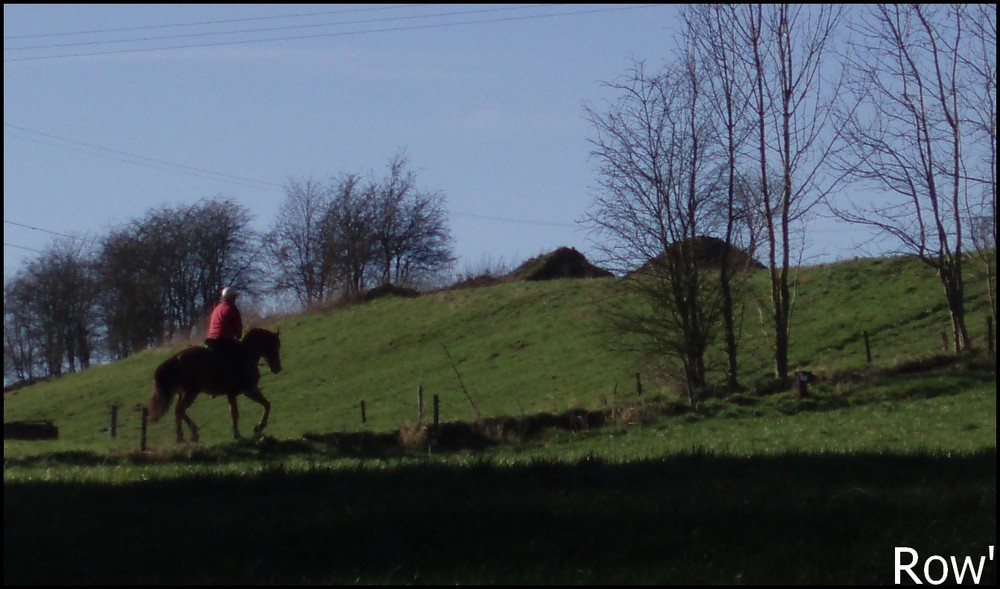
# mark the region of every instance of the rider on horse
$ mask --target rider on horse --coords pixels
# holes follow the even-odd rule
[[[238,390],[250,391],[254,387],[250,373],[253,368],[250,360],[240,343],[243,332],[242,316],[235,302],[238,293],[234,287],[225,287],[221,293],[221,300],[213,309],[205,342],[206,346],[211,350],[221,355],[224,359],[238,375]]]

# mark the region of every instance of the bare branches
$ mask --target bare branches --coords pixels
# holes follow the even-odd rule
[[[963,266],[970,225],[976,218],[992,218],[995,244],[996,67],[995,6],[990,9],[955,5],[878,5],[868,8],[864,22],[856,28],[848,63],[850,99],[863,104],[840,117],[851,148],[840,161],[841,167],[856,184],[876,188],[880,193],[870,202],[848,202],[832,209],[842,219],[876,228],[938,271],[951,313],[956,351],[971,346],[965,325]]]
[[[287,200],[271,230],[270,253],[277,263],[275,287],[280,289],[292,288],[304,306],[328,299],[340,288],[346,295],[358,295],[366,288],[389,283],[403,285],[447,267],[454,261],[443,193],[421,190],[404,154],[399,154],[389,161],[387,174],[379,180],[372,175],[366,183],[358,174],[344,174],[326,184],[311,179],[291,180],[286,190]]]

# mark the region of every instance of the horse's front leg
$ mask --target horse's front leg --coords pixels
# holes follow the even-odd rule
[[[228,400],[229,400],[231,416],[233,428],[234,439],[241,440],[242,438],[238,428],[239,412],[237,404],[237,393],[228,394]]]
[[[259,423],[254,429],[254,434],[259,435],[262,433],[268,422],[270,407],[270,403],[262,394],[259,389],[255,388],[252,392],[245,393],[247,397],[261,405],[264,408],[262,417]]]

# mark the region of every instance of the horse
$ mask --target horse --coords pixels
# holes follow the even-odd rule
[[[281,372],[280,347],[280,330],[273,332],[260,328],[253,328],[246,333],[240,343],[253,365],[252,390],[240,390],[238,375],[217,352],[201,346],[191,346],[173,355],[158,366],[153,376],[153,394],[148,407],[151,420],[155,423],[168,411],[175,395],[179,392],[175,413],[177,442],[184,442],[183,422],[190,428],[192,441],[197,442],[199,429],[186,412],[201,391],[213,396],[227,395],[229,402],[235,440],[242,439],[238,426],[239,411],[237,405],[237,396],[243,394],[263,407],[263,415],[253,432],[259,436],[267,425],[271,404],[263,395],[257,386],[260,378],[259,363],[262,356],[273,374]]]

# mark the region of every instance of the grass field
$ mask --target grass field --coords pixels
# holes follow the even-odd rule
[[[927,555],[983,556],[996,540],[996,381],[994,360],[979,354],[956,358],[941,349],[948,318],[934,274],[910,259],[856,261],[801,269],[793,314],[791,365],[817,374],[806,399],[791,391],[757,394],[753,386],[770,381],[766,333],[750,303],[743,323],[741,364],[746,392],[706,400],[692,412],[668,368],[614,349],[597,311],[612,279],[513,282],[477,289],[447,291],[265,321],[261,326],[281,328],[283,373],[263,377],[261,386],[273,404],[270,426],[262,440],[232,443],[227,402],[201,396],[190,412],[202,428],[202,443],[177,445],[169,419],[150,426],[149,451],[139,452],[139,418],[131,406],[149,400],[151,371],[184,341],[4,395],[5,420],[52,420],[59,428],[59,440],[4,440],[5,583],[850,583],[892,583],[894,546],[909,546]],[[969,323],[978,347],[985,348],[986,302],[969,284]],[[244,433],[258,420],[257,407],[241,399]],[[436,432],[428,426],[433,395],[440,398],[442,423]],[[118,437],[109,437],[109,405],[120,402]],[[717,349],[710,360],[720,381],[724,358]],[[418,420],[417,387],[425,392],[424,420]],[[986,562],[981,580],[995,582],[995,564]],[[866,361],[863,332],[872,344],[873,363]],[[765,276],[752,282],[763,293]]]

